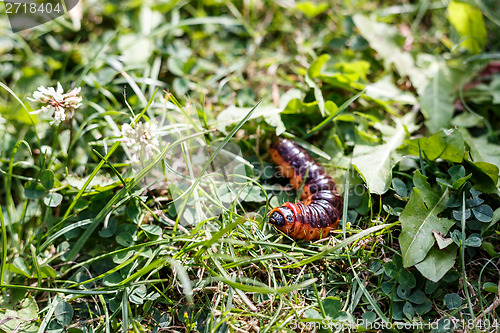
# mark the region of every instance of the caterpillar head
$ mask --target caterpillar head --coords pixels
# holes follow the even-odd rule
[[[294,219],[294,216],[292,210],[287,207],[277,207],[271,211],[269,218],[269,223],[270,223],[278,227],[284,227],[286,223],[293,223]]]

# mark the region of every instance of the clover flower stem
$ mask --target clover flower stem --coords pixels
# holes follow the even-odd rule
[[[462,270],[462,276],[464,292],[467,300],[469,313],[474,324],[474,332],[480,333],[476,324],[476,320],[468,288],[468,282],[466,273],[465,262],[465,224],[466,226],[465,209],[466,205],[465,198],[465,191],[462,191],[462,208],[461,229],[462,233],[460,241],[460,255]]]
[[[71,162],[72,158],[72,154],[71,154],[73,146],[72,143],[73,142],[74,130],[73,122],[70,118],[69,125],[69,142],[66,160],[66,169],[68,173],[71,173],[72,170],[72,166]]]

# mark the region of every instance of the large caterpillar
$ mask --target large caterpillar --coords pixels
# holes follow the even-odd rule
[[[306,151],[290,140],[280,139],[272,144],[270,148],[271,158],[279,167],[281,173],[288,178],[294,189],[299,190],[306,176],[305,182],[301,196],[302,202],[294,203],[288,202],[279,207],[274,208],[269,214],[269,222],[286,234],[295,239],[303,239],[307,241],[315,240],[327,237],[331,229],[337,227],[341,213],[342,200],[337,191],[335,183],[331,177],[327,175],[323,167],[317,164]]]

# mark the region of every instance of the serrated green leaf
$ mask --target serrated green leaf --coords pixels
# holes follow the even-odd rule
[[[431,206],[438,202],[440,198],[440,196],[430,185],[427,181],[427,177],[422,175],[418,169],[413,176],[413,183],[415,187],[419,190],[424,202],[429,206]]]
[[[465,141],[470,147],[470,153],[474,162],[485,162],[496,165],[500,169],[500,146],[489,141],[487,135],[476,137],[471,136],[469,132],[465,129],[461,129],[460,131]],[[497,182],[498,180],[498,170],[497,168],[496,177]]]
[[[453,243],[453,240],[450,238],[444,238],[442,234],[438,233],[435,231],[433,231],[433,235],[434,234],[439,250],[440,248],[441,250],[447,247]]]
[[[401,119],[395,119],[396,126],[392,132],[384,137],[385,143],[381,145],[375,146],[365,145],[359,144],[354,147],[353,156],[353,164],[364,179],[371,193],[383,194],[388,190],[391,183],[392,169],[404,156],[398,150],[405,138],[409,135]]]
[[[431,249],[424,260],[414,266],[419,270],[422,275],[433,282],[437,282],[455,265],[457,245],[452,245],[441,250],[435,247]]]
[[[392,75],[387,75],[374,83],[366,86],[366,91],[365,95],[375,99],[391,102],[396,102],[404,104],[410,104],[412,105],[417,103],[415,96],[411,93],[400,90],[393,82]]]
[[[363,37],[368,41],[370,46],[381,56],[384,61],[384,66],[387,70],[393,63],[401,77],[408,76],[413,85],[417,88],[417,91],[421,91],[422,87],[426,85],[427,79],[423,73],[415,66],[415,62],[412,56],[407,52],[402,51],[401,47],[398,42],[401,35],[395,26],[377,21],[375,17],[369,17],[361,14],[357,14],[352,17],[353,21]]]
[[[453,85],[446,76],[443,70],[440,67],[427,84],[418,98],[422,112],[426,119],[425,124],[430,133],[435,133],[439,131],[443,128],[449,128],[454,111],[455,94]]]
[[[402,231],[399,238],[404,267],[410,267],[424,260],[435,241],[433,231],[438,231],[445,235],[455,222],[446,218],[441,218],[437,216],[440,212],[446,208],[445,204],[448,192],[444,191],[438,201],[434,201],[434,195],[427,193],[425,197],[421,196],[421,192],[418,188],[414,188],[409,201],[400,217]],[[426,203],[423,198],[428,198]]]
[[[276,128],[276,135],[280,135],[284,132],[286,128],[281,119],[280,114],[283,110],[283,108],[277,108],[272,105],[262,105],[257,107],[249,119],[254,119],[262,116],[267,123],[272,126]],[[227,126],[238,123],[247,116],[249,112],[252,108],[239,107],[232,105],[220,112],[217,118],[216,127],[219,131],[225,132]]]
[[[428,138],[415,139],[407,142],[408,144],[408,153],[419,157],[419,146],[423,156],[431,160],[435,160],[439,158],[452,162],[461,163],[465,153],[464,139],[459,131],[455,129],[448,130],[442,130]]]

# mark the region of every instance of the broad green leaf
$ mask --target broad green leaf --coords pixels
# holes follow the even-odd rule
[[[437,243],[439,249],[441,250],[447,247],[453,243],[453,240],[450,238],[444,238],[442,234],[438,233],[435,231],[433,231],[433,233]]]
[[[43,278],[52,278],[57,277],[57,273],[52,267],[48,266],[42,266],[40,269],[42,277]]]
[[[309,19],[310,19],[322,13],[327,9],[329,8],[329,6],[328,2],[319,2],[319,3],[311,1],[301,1],[296,4],[296,8],[300,11]]]
[[[397,276],[396,277],[398,283],[410,289],[414,288],[416,284],[416,280],[414,275],[413,274],[413,273],[408,270],[404,269],[400,269]]]
[[[435,196],[427,193],[430,188],[426,187],[421,189],[414,188],[409,201],[404,210],[400,216],[402,231],[399,238],[404,267],[409,267],[415,265],[424,260],[435,241],[433,230],[445,235],[455,222],[446,218],[440,218],[437,215],[446,208],[446,200],[448,196],[448,191],[446,190],[442,193],[436,202]]]
[[[20,273],[25,276],[31,278],[32,274],[27,262],[26,261],[24,258],[18,257],[13,260],[13,261],[11,269],[8,270],[10,270],[17,273]],[[12,270],[15,268],[17,271]]]
[[[414,95],[408,92],[401,91],[393,82],[391,75],[386,75],[375,83],[367,85],[365,95],[375,99],[386,101],[412,105],[418,103]]]
[[[123,56],[124,63],[128,65],[146,63],[152,52],[154,48],[153,40],[149,38],[136,34],[131,33],[129,34],[121,34],[118,40],[118,46]]]
[[[451,294],[446,294],[444,297],[444,302],[447,308],[451,310],[460,308],[462,304],[462,300],[460,296],[458,294],[454,293],[449,293]]]
[[[52,189],[54,185],[55,178],[54,173],[50,170],[44,170],[41,175],[40,178],[40,180],[44,188],[48,191]]]
[[[476,234],[472,234],[465,240],[464,245],[468,247],[480,247],[482,243],[482,238],[480,235]]]
[[[472,179],[474,184],[474,188],[481,191],[487,193],[497,193],[500,197],[499,189],[497,188],[498,184],[499,175],[499,169],[496,165],[485,162],[471,162],[467,160],[464,160],[464,164],[468,170],[472,171]]]
[[[365,145],[359,144],[354,147],[353,156],[353,165],[363,177],[371,193],[383,194],[388,190],[391,183],[392,169],[404,156],[397,150],[409,135],[401,119],[395,119],[396,127],[390,132],[393,132],[384,136],[385,143],[377,146]]]
[[[401,197],[408,197],[408,190],[405,183],[400,179],[398,178],[393,178],[392,181],[392,185],[396,193]]]
[[[374,322],[377,318],[377,314],[371,311],[367,311],[369,312],[364,312],[361,316],[361,317],[363,320],[363,321],[362,325],[366,325],[363,327],[365,327]]]
[[[407,300],[411,293],[411,288],[408,287],[404,285],[399,285],[397,288],[396,292],[397,296],[403,300]]]
[[[311,65],[308,70],[308,73],[309,77],[313,79],[320,76],[323,68],[326,64],[331,58],[329,54],[323,54],[317,58]]]
[[[426,119],[425,123],[430,133],[435,133],[444,128],[448,128],[450,124],[454,111],[454,88],[452,82],[450,82],[441,68],[435,72],[435,73],[427,84],[418,98],[421,110]]]
[[[38,331],[38,326],[35,320],[38,318],[38,309],[37,304],[33,296],[30,295],[19,304],[9,304],[10,307],[0,312],[0,330],[7,332],[17,332],[30,333]]]
[[[316,310],[312,308],[308,308],[304,313],[305,318],[315,320],[322,320],[324,319],[322,315]]]
[[[493,210],[489,205],[483,204],[472,208],[472,211],[477,220],[481,221],[482,222],[488,222],[492,221],[493,217]]]
[[[129,300],[131,303],[138,304],[143,304],[144,300],[144,296],[145,298],[147,294],[147,289],[146,285],[142,284],[140,285],[135,287],[129,295]]]
[[[25,196],[29,199],[38,199],[46,194],[46,189],[40,184],[35,182],[29,181],[25,183]]]
[[[403,307],[403,312],[407,318],[411,320],[413,317],[415,313],[414,309],[411,303],[406,301]]]
[[[500,221],[500,207],[493,212],[493,217],[487,228],[488,229],[494,225],[499,221]]]
[[[420,69],[415,66],[415,62],[410,53],[402,51],[401,47],[398,42],[401,35],[397,28],[393,25],[379,22],[373,17],[369,17],[359,14],[353,15],[353,20],[363,37],[369,42],[370,46],[381,56],[384,61],[384,66],[387,70],[393,63],[401,77],[408,76],[410,80],[420,93],[426,84],[427,79]]]
[[[325,103],[322,91],[321,89],[316,82],[307,75],[305,77],[305,81],[309,87],[313,90],[315,99],[318,103],[318,107],[320,111],[322,116],[326,116],[325,109]]]
[[[276,135],[281,135],[285,131],[285,127],[282,121],[281,122],[280,114],[283,110],[283,108],[277,108],[271,105],[261,106],[257,107],[249,119],[254,119],[263,116],[264,120],[270,125],[276,128]],[[220,131],[225,132],[227,126],[240,122],[249,112],[253,108],[238,107],[234,105],[225,109],[218,115],[217,120],[216,128]]]
[[[74,312],[72,307],[69,303],[65,302],[60,302],[56,305],[54,313],[57,322],[63,326],[70,324],[73,317]]]
[[[419,145],[422,156],[426,157],[431,160],[435,160],[439,158],[452,162],[461,163],[465,152],[464,140],[460,132],[456,129],[444,130],[444,129],[428,138],[415,139],[407,142],[408,146],[408,154],[419,156]]]
[[[485,284],[484,282],[483,288],[484,290],[489,292],[498,294],[499,290],[498,289],[498,284],[495,284],[490,282],[486,282]]]
[[[160,226],[152,224],[142,224],[141,226],[140,224],[140,228],[146,232],[147,234],[157,236],[161,236],[162,234],[162,230]]]
[[[61,194],[57,193],[48,193],[44,198],[44,204],[50,207],[55,207],[59,206],[62,201],[63,197]]]
[[[308,70],[308,78],[312,80],[318,78],[322,81],[337,87],[352,88],[360,90],[364,89],[364,84],[370,71],[370,63],[364,60],[340,61],[336,58],[332,58],[327,54],[323,54],[312,63]],[[317,89],[317,87],[308,83],[312,89]],[[316,98],[320,104],[321,100],[317,98]]]
[[[472,137],[468,131],[464,129],[460,129],[460,133],[461,133],[465,141],[470,147],[470,152],[473,161],[478,162],[485,162],[496,165],[500,169],[500,145],[494,144],[489,142],[487,135],[476,137]]]
[[[464,215],[461,209],[459,210],[453,210],[452,215],[453,213],[453,218],[458,221],[460,221],[462,220],[462,216],[465,215],[465,220],[469,219],[471,217],[471,213],[472,214],[470,209],[466,209],[465,212],[465,214]]]
[[[425,293],[421,290],[416,290],[416,291],[412,293],[408,299],[411,303],[416,304],[422,304],[425,302],[426,298]]]
[[[428,252],[428,254],[424,260],[417,264],[415,266],[422,275],[433,282],[437,282],[454,266],[456,258],[457,246],[453,245],[445,248],[446,249],[441,249],[434,247]]]
[[[325,312],[328,317],[333,317],[342,309],[342,305],[341,301],[337,298],[331,297],[326,297],[322,302],[323,308]]]
[[[421,316],[429,312],[432,308],[432,302],[428,299],[426,299],[423,304],[415,304],[414,307],[417,314]]]
[[[422,197],[425,203],[429,203],[431,205],[434,203],[438,202],[440,196],[437,192],[433,190],[429,183],[427,181],[427,177],[423,176],[418,169],[414,174],[413,177],[413,183],[415,187],[419,190]]]
[[[484,48],[487,34],[481,11],[468,3],[456,1],[451,1],[448,6],[449,21],[452,24],[459,34],[461,39],[460,45],[468,50],[472,53],[478,53]]]

